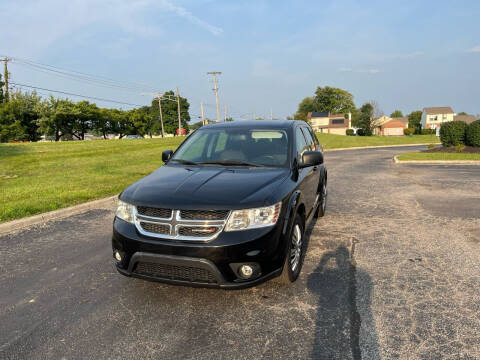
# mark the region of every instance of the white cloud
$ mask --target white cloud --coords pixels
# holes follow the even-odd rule
[[[473,53],[479,53],[480,51],[480,45],[475,45],[477,46],[474,46],[468,50],[466,51]]]
[[[186,19],[190,22],[203,28],[210,32],[214,35],[219,35],[223,33],[223,29],[210,24],[203,20],[195,16],[190,12],[185,9],[185,8],[177,6],[173,4],[168,0],[164,0],[162,3],[167,9],[176,13],[177,15]]]

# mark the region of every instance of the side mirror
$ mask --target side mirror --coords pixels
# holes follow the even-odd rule
[[[303,153],[301,163],[299,164],[299,168],[303,168],[320,165],[324,163],[323,155],[321,152],[317,151],[307,151]]]
[[[164,150],[162,153],[162,161],[165,163],[169,160],[173,153],[173,151],[171,150]]]

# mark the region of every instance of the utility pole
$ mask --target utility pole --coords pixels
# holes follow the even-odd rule
[[[164,131],[163,117],[161,103],[162,98],[162,94],[157,94],[157,96],[159,107],[160,118],[161,124],[162,138],[166,137],[165,136]]]
[[[8,102],[9,100],[9,89],[8,82],[9,78],[8,67],[8,61],[12,60],[7,57],[3,58],[5,59],[0,60],[4,62],[4,74],[5,90],[4,94],[5,98],[5,102]]]
[[[216,102],[217,118],[217,122],[220,122],[220,111],[218,95],[218,91],[216,75],[218,74],[218,75],[222,73],[220,72],[212,71],[214,72],[207,72],[207,75],[213,75],[214,84],[214,88],[213,91],[215,92],[216,98]]]
[[[224,122],[228,121],[227,120],[227,107],[228,106],[224,105]]]
[[[201,113],[202,123],[203,127],[205,124],[204,109],[203,102],[200,103],[201,109]]]
[[[178,134],[180,137],[181,133],[181,121],[180,104],[179,89],[177,86],[177,99],[178,117]]]

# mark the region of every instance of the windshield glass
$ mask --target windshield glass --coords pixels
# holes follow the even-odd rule
[[[172,157],[171,161],[178,162],[213,163],[224,165],[238,165],[269,166],[282,167],[288,165],[289,142],[287,134],[284,130],[254,129],[246,129],[237,128],[233,129],[212,129],[198,130],[188,138]]]

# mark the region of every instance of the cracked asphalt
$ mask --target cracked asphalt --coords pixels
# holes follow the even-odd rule
[[[0,359],[109,359],[130,358],[183,359],[480,359],[480,166],[412,165],[394,164],[391,159],[396,154],[413,150],[406,148],[352,150],[325,153],[329,174],[329,195],[327,215],[310,226],[308,250],[301,276],[291,287],[285,287],[269,282],[251,289],[231,291],[171,286],[123,277],[113,269],[110,244],[112,211],[96,210],[5,236],[0,238]]]

